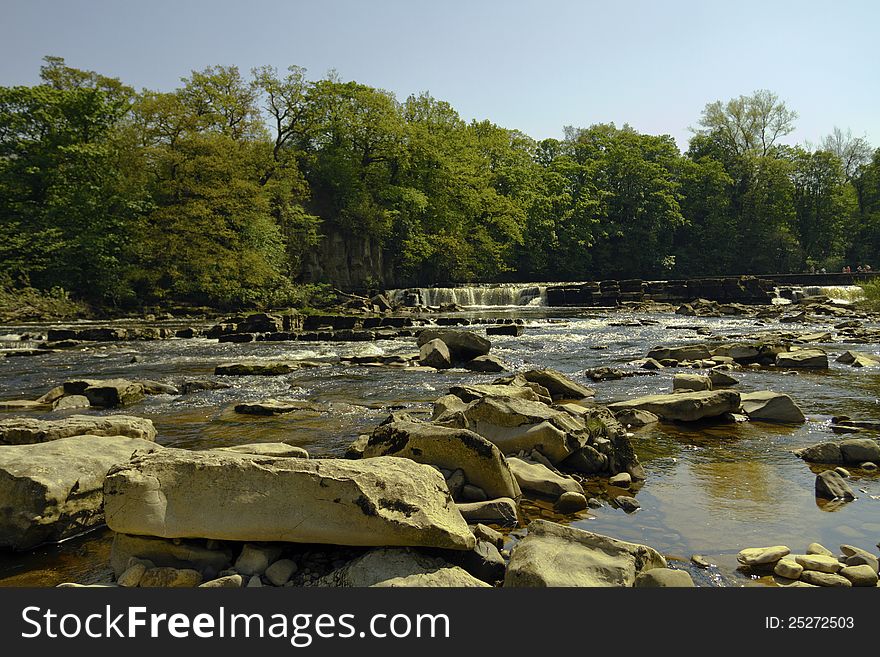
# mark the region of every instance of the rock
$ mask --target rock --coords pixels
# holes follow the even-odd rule
[[[228,575],[202,583],[198,587],[205,588],[241,588],[243,584],[243,577],[237,573],[233,575]]]
[[[555,508],[559,513],[566,514],[576,513],[589,507],[586,496],[581,493],[568,491],[560,495],[555,504]]]
[[[569,492],[583,494],[583,487],[574,479],[554,472],[542,464],[527,461],[513,457],[507,457],[507,463],[521,490],[557,498],[564,493]]]
[[[202,583],[202,577],[198,571],[187,569],[178,569],[167,567],[159,567],[146,570],[141,579],[139,586],[142,588],[157,587],[168,588],[187,588],[196,587]]]
[[[435,339],[439,339],[447,346],[453,362],[465,362],[489,353],[491,346],[491,342],[485,338],[469,331],[444,329],[425,329],[418,334],[417,343],[419,347]]]
[[[142,400],[145,395],[144,386],[140,383],[122,379],[95,380],[85,379],[64,382],[65,395],[80,395],[88,398],[90,405],[103,408],[113,408],[133,404]]]
[[[841,569],[842,565],[834,556],[820,555],[796,555],[794,559],[804,570],[831,573],[836,573]]]
[[[779,353],[776,357],[775,363],[777,367],[827,369],[828,367],[828,360],[827,355],[824,351],[816,349],[803,349],[801,350]]]
[[[209,549],[203,541],[188,540],[176,542],[161,538],[115,533],[110,552],[110,566],[118,578],[134,562],[149,562],[149,567],[158,566],[197,570],[207,579],[227,568],[231,564],[232,552],[228,549]]]
[[[842,477],[836,472],[832,470],[827,470],[817,475],[815,485],[815,496],[825,499],[855,500],[855,495]]]
[[[840,355],[835,362],[852,365],[854,367],[873,367],[880,366],[880,356],[849,350]]]
[[[181,394],[190,394],[201,391],[209,391],[223,389],[228,389],[232,387],[230,384],[206,379],[198,379],[196,380],[190,380],[182,382],[179,387]]]
[[[727,374],[719,369],[713,369],[708,370],[708,376],[711,381],[713,390],[714,389],[733,386],[739,384],[739,380]]]
[[[509,498],[501,498],[481,502],[463,503],[456,506],[466,521],[470,523],[484,523],[502,526],[516,526],[518,522],[518,511],[515,501]]]
[[[626,513],[633,513],[642,507],[636,498],[629,496],[618,496],[614,498],[614,502]]]
[[[19,417],[0,419],[0,445],[21,445],[45,442],[81,435],[102,436],[125,436],[152,442],[156,438],[157,432],[151,420],[123,415],[94,416],[72,415],[65,418],[56,420],[43,420]]]
[[[786,546],[778,546],[755,548],[746,548],[740,551],[737,556],[737,561],[746,566],[757,566],[774,564],[784,557],[790,554],[790,549]]]
[[[642,588],[654,588],[677,587],[685,588],[696,587],[689,573],[685,571],[666,568],[653,568],[642,572],[636,577],[634,586]]]
[[[609,409],[614,412],[632,409],[644,410],[652,413],[664,420],[692,421],[719,416],[738,411],[740,407],[740,393],[729,390],[707,391],[652,395],[615,403],[607,405]]]
[[[259,402],[237,404],[234,408],[234,412],[243,414],[267,416],[279,415],[293,413],[302,413],[314,415],[326,412],[330,409],[325,405],[313,402],[301,400],[281,400],[272,399]]]
[[[44,404],[53,404],[65,396],[64,388],[63,384],[54,388],[37,399],[35,403]]]
[[[463,470],[457,469],[449,475],[446,479],[447,486],[454,501],[455,500],[459,500],[462,495],[462,491],[467,481],[464,474]]]
[[[147,567],[142,563],[134,563],[125,570],[118,578],[117,583],[120,586],[130,588],[138,587],[143,577],[147,570]]]
[[[139,380],[138,382],[143,388],[145,394],[150,395],[168,394],[169,395],[179,395],[180,393],[179,389],[173,385],[151,380]]]
[[[453,564],[461,567],[474,577],[490,584],[503,581],[506,569],[506,564],[497,547],[491,542],[478,539],[473,551],[464,551],[448,552],[447,559]]]
[[[284,586],[298,569],[297,563],[290,559],[280,559],[274,563],[265,570],[265,577],[273,586]]]
[[[68,396],[62,397],[52,404],[52,409],[56,411],[78,409],[86,408],[90,407],[90,403],[87,397],[79,395],[70,395]]]
[[[252,443],[243,445],[215,448],[218,451],[257,456],[262,456],[292,458],[303,458],[308,459],[309,455],[307,451],[301,447],[289,445],[285,443]]]
[[[509,454],[537,449],[554,464],[567,457],[580,446],[583,440],[577,438],[577,434],[583,432],[583,424],[563,411],[553,409],[542,403],[507,397],[485,397],[470,404],[463,414],[468,423],[468,428],[484,437],[499,447],[503,453]]]
[[[609,480],[609,484],[622,488],[626,489],[630,487],[632,483],[632,478],[628,473],[624,472],[613,476]]]
[[[380,457],[354,461],[339,459],[258,458],[215,451],[194,452],[169,448],[156,453],[133,458],[128,464],[114,468],[107,476],[104,487],[107,524],[114,531],[171,538],[196,536],[221,540],[327,543],[338,545],[421,545],[459,549],[472,549],[474,539],[449,496],[445,481],[436,469],[402,458]],[[253,494],[258,491],[271,491],[271,494]]]
[[[816,463],[827,463],[831,464],[843,462],[843,457],[838,443],[834,442],[824,442],[804,448],[794,450],[794,453],[806,461]]]
[[[833,557],[834,553],[830,550],[818,543],[815,542],[810,544],[807,548],[806,555],[819,555]]]
[[[673,390],[698,391],[707,391],[713,388],[712,382],[709,376],[683,373],[674,375],[673,380]]]
[[[847,566],[866,565],[870,566],[876,574],[878,571],[878,557],[860,548],[849,545],[841,545],[841,551],[844,556],[843,561]]]
[[[30,400],[5,400],[0,402],[0,410],[12,410],[35,411],[45,411],[52,410],[52,405]]]
[[[214,372],[215,375],[229,376],[247,376],[251,375],[260,376],[274,376],[288,374],[297,370],[301,366],[296,362],[272,362],[263,361],[259,362],[246,362],[221,364],[216,366]]]
[[[462,412],[467,408],[467,404],[460,398],[455,395],[449,394],[441,397],[434,402],[431,421],[441,422],[449,418],[456,413]]]
[[[697,554],[693,554],[690,559],[693,564],[702,569],[706,569],[710,568],[712,564],[704,557]]]
[[[375,429],[364,450],[363,457],[392,456],[400,457],[450,470],[461,469],[467,482],[482,489],[489,498],[507,497],[518,498],[521,494],[520,486],[498,447],[484,437],[466,429],[455,429],[419,422],[400,420],[383,424]]]
[[[784,557],[777,562],[774,568],[774,573],[779,576],[794,580],[800,579],[799,578],[804,569],[803,566],[793,559],[789,557]]]
[[[804,423],[806,419],[802,411],[788,395],[767,391],[741,393],[742,410],[748,416],[750,420],[759,421],[787,423]]]
[[[854,587],[876,587],[878,584],[878,574],[869,565],[858,565],[854,566],[848,566],[841,569],[839,574],[849,580]]]
[[[452,365],[452,358],[449,350],[446,344],[440,339],[433,339],[421,345],[419,351],[419,363],[424,366],[429,366],[438,369],[449,369]]]
[[[593,397],[596,392],[592,389],[581,385],[573,381],[558,371],[550,369],[534,369],[522,373],[523,377],[528,381],[542,386],[547,389],[554,400],[565,399],[581,399],[587,397]]]
[[[655,359],[656,361],[671,360],[681,361],[709,359],[711,356],[709,349],[705,344],[697,344],[678,347],[656,347],[647,354],[647,359]]]
[[[528,526],[528,534],[513,548],[504,583],[504,587],[598,587],[633,586],[639,573],[654,568],[666,568],[666,561],[657,551],[647,546],[631,543],[542,520],[535,520]]]
[[[503,534],[482,523],[478,523],[473,527],[473,532],[477,541],[485,541],[490,543],[500,550],[503,548],[505,540]]]
[[[615,412],[615,417],[622,425],[635,428],[645,426],[659,421],[659,417],[656,415],[647,411],[633,408],[634,409],[625,409]]]
[[[260,575],[254,575],[249,578],[246,588],[262,588],[263,584]]]
[[[481,488],[468,483],[461,486],[461,500],[464,502],[483,502],[489,499],[487,493]]]
[[[642,361],[640,367],[647,370],[657,370],[664,369],[665,366],[655,359],[651,358],[647,358]]]
[[[270,564],[277,560],[281,553],[282,549],[279,545],[263,545],[247,543],[242,547],[242,550],[235,562],[234,569],[239,573],[246,576],[261,575],[266,571]]]
[[[852,583],[847,579],[841,575],[816,571],[809,571],[805,570],[801,575],[801,581],[818,586],[829,587],[851,587]]]
[[[472,371],[488,373],[495,373],[507,371],[510,369],[505,363],[495,356],[488,355],[479,356],[469,361],[464,364],[465,369]]]
[[[411,549],[394,549],[382,548],[372,550],[318,580],[315,586],[355,587],[488,587],[488,584],[476,578],[460,567],[451,564],[441,558],[428,556]]]
[[[502,335],[518,337],[524,334],[524,327],[520,324],[499,324],[501,325],[487,326],[486,331],[487,335]]]
[[[58,541],[81,533],[104,522],[102,488],[105,475],[113,465],[126,462],[136,450],[150,451],[162,449],[153,443],[142,439],[123,436],[73,436],[31,445],[0,445],[0,547],[21,550],[32,548],[42,543]]]
[[[859,464],[863,462],[869,461],[873,462],[880,461],[880,442],[870,438],[854,438],[841,441],[839,445],[843,461],[845,463]]]

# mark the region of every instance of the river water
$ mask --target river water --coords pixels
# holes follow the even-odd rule
[[[741,392],[768,389],[791,395],[809,418],[802,427],[757,423],[700,425],[658,424],[635,431],[632,439],[648,478],[635,493],[642,510],[630,515],[608,504],[575,517],[557,517],[548,503],[524,503],[527,517],[546,517],[619,538],[647,544],[685,565],[691,554],[701,554],[718,567],[694,573],[699,584],[737,585],[758,584],[736,570],[735,555],[742,547],[785,544],[798,553],[815,540],[833,549],[844,542],[872,550],[880,538],[880,475],[855,469],[849,482],[859,499],[841,506],[817,503],[814,493],[815,472],[791,450],[832,438],[830,418],[843,413],[857,419],[879,419],[880,370],[858,369],[832,362],[829,371],[792,373],[770,369],[734,371]],[[277,377],[226,377],[231,388],[179,396],[155,395],[123,412],[153,419],[162,445],[200,449],[281,440],[302,446],[314,456],[340,456],[357,435],[369,432],[395,408],[429,414],[431,402],[461,382],[488,382],[497,376],[460,370],[436,371],[338,365],[339,358],[376,354],[409,354],[417,351],[414,337],[368,343],[264,342],[232,345],[204,339],[96,344],[90,347],[40,356],[0,359],[0,399],[34,399],[65,380],[77,377],[151,379],[173,383],[189,378],[212,378],[215,364],[241,359],[309,358],[328,362],[326,366]],[[784,324],[744,317],[698,318],[659,313],[528,307],[472,310],[463,316],[523,317],[527,331],[520,337],[492,336],[493,353],[515,368],[552,367],[595,389],[597,402],[604,403],[671,390],[673,368],[655,374],[593,384],[583,370],[604,365],[633,369],[627,362],[644,356],[653,345],[706,342],[692,327],[703,327],[723,337],[776,329],[804,333],[831,329],[831,324]],[[106,574],[110,532],[99,530],[57,546],[45,546],[31,553],[0,555],[0,585],[53,585],[63,581],[95,581]],[[305,416],[255,417],[233,413],[234,404],[277,397],[330,402],[332,412]],[[830,360],[848,348],[875,352],[877,345],[827,344]],[[597,481],[589,485],[590,494],[608,497],[625,493]],[[0,335],[22,331],[22,327],[0,327]]]

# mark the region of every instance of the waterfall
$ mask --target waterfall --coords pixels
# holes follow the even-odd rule
[[[775,292],[776,297],[771,301],[775,304],[780,305],[791,303],[793,299],[811,296],[826,296],[833,302],[848,304],[864,299],[864,293],[861,287],[857,285],[841,285],[839,286],[788,286],[784,288],[776,287]]]
[[[526,284],[488,284],[454,287],[431,287],[388,290],[387,294],[393,303],[407,304],[407,297],[417,294],[421,304],[425,306],[436,306],[448,304],[456,304],[463,307],[500,307],[523,306],[546,306],[546,285]]]

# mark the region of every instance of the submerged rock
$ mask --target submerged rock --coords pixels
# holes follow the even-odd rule
[[[112,469],[105,481],[105,505],[108,525],[113,531],[170,538],[195,537],[247,541],[273,541],[370,546],[428,546],[470,550],[475,540],[451,499],[444,478],[435,469],[406,459],[383,457],[354,461],[339,459],[258,458],[215,451],[193,452],[170,448],[157,453],[133,458],[130,463]]]
[[[330,410],[326,405],[308,401],[300,400],[283,400],[271,399],[266,401],[237,404],[234,408],[234,412],[242,414],[270,416],[294,413],[300,413],[319,414]]]

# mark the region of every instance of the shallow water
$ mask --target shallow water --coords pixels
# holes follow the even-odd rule
[[[880,419],[880,371],[832,363],[829,371],[789,373],[771,369],[734,371],[741,391],[768,389],[789,394],[808,415],[808,423],[796,427],[759,423],[701,425],[659,424],[634,432],[633,442],[648,477],[635,495],[643,507],[633,515],[609,506],[562,519],[541,501],[523,504],[527,518],[547,517],[620,538],[645,543],[674,558],[688,559],[691,554],[702,554],[720,568],[700,575],[702,583],[745,584],[746,578],[735,571],[735,552],[746,546],[786,544],[798,552],[815,540],[833,548],[848,542],[871,550],[880,538],[880,498],[880,475],[853,469],[850,484],[860,498],[842,506],[817,504],[813,491],[815,472],[790,450],[831,438],[830,417],[841,413],[860,419]],[[304,358],[327,361],[327,366],[276,377],[225,377],[232,388],[180,396],[157,395],[123,412],[152,418],[159,432],[158,442],[167,446],[202,448],[281,440],[304,447],[315,456],[338,456],[360,434],[370,431],[395,409],[429,413],[432,401],[460,382],[487,382],[496,377],[455,370],[440,372],[333,364],[341,358],[372,354],[408,354],[417,351],[414,337],[368,343],[272,343],[222,344],[204,339],[106,344],[51,355],[0,359],[0,399],[32,399],[72,377],[123,377],[178,382],[186,378],[212,378],[215,364],[240,359]],[[632,369],[625,363],[644,356],[653,345],[708,341],[691,329],[675,330],[666,327],[702,326],[721,336],[779,329],[787,332],[831,330],[831,325],[776,324],[751,318],[701,318],[595,310],[518,308],[490,315],[525,317],[527,329],[522,337],[492,336],[493,352],[515,368],[553,367],[596,389],[596,400],[603,403],[670,390],[673,371],[593,384],[583,370],[604,365]],[[46,546],[29,555],[0,555],[0,585],[51,585],[61,581],[98,579],[106,573],[108,531],[101,530],[54,547]],[[235,414],[232,408],[237,403],[274,397],[305,399],[330,403],[330,412],[266,418]],[[849,348],[875,352],[877,345],[827,345],[831,358]],[[594,493],[609,495],[600,479],[589,486]],[[0,327],[0,334],[20,332],[21,328]],[[638,322],[656,322],[645,325],[611,326]]]

